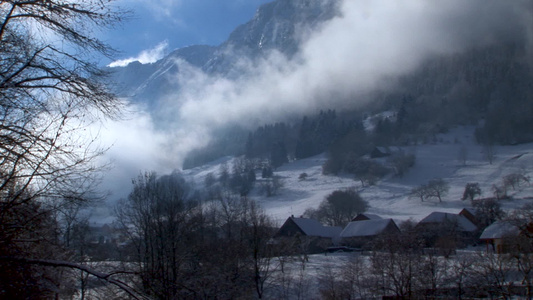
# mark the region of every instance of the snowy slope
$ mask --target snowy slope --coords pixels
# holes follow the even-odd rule
[[[275,170],[275,174],[283,178],[284,186],[277,196],[265,197],[253,191],[252,195],[273,218],[279,225],[290,215],[300,216],[308,207],[317,207],[326,196],[335,190],[356,186],[363,198],[370,203],[369,213],[375,213],[384,218],[392,218],[398,220],[405,220],[411,218],[418,221],[434,211],[457,213],[463,208],[470,206],[469,201],[460,200],[466,183],[479,182],[484,197],[492,196],[491,188],[493,184],[501,184],[502,177],[510,173],[525,172],[528,176],[533,177],[533,144],[525,144],[514,146],[495,146],[495,157],[492,165],[488,163],[481,146],[475,144],[473,138],[474,127],[460,127],[438,136],[435,144],[413,146],[402,148],[407,152],[416,154],[416,164],[401,178],[389,176],[374,186],[364,187],[350,176],[334,176],[322,174],[322,165],[326,159],[325,154],[292,162]],[[440,204],[437,199],[421,202],[421,200],[407,196],[412,188],[426,183],[433,178],[441,178],[449,183],[451,189]],[[514,196],[515,200],[502,201],[502,207],[509,209],[520,206],[525,202],[533,200],[533,186],[523,186],[514,191],[510,190],[508,194]],[[184,175],[192,177],[195,182],[202,183],[205,175],[211,172],[217,175],[221,162],[226,162],[231,165],[231,158],[224,158],[208,165],[184,171]],[[462,148],[466,149],[466,165],[459,158],[459,154]],[[307,173],[308,177],[304,180],[298,179],[301,173]]]

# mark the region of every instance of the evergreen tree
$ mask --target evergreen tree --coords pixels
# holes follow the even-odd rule
[[[285,145],[285,143],[281,141],[276,142],[278,143],[273,144],[271,152],[271,163],[274,168],[276,168],[280,166],[285,163],[288,163],[288,156],[287,151]]]

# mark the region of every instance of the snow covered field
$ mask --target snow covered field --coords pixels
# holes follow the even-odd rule
[[[275,170],[275,174],[283,178],[284,186],[276,196],[268,197],[259,194],[256,190],[251,193],[251,197],[259,202],[269,215],[280,225],[290,215],[300,216],[308,207],[317,207],[326,196],[335,190],[356,186],[362,196],[370,205],[369,213],[374,213],[384,217],[400,220],[412,219],[417,221],[434,211],[457,213],[463,208],[470,206],[470,202],[461,200],[466,183],[473,182],[479,183],[483,197],[492,197],[492,184],[501,184],[502,178],[507,174],[521,172],[528,176],[533,177],[533,144],[525,144],[513,146],[494,146],[494,159],[491,165],[487,160],[483,147],[474,143],[474,127],[461,127],[450,130],[447,134],[438,135],[435,143],[401,148],[407,153],[413,153],[416,157],[416,164],[402,178],[389,176],[380,181],[374,186],[364,187],[350,175],[332,176],[322,175],[322,165],[327,159],[325,154],[288,163]],[[437,200],[421,201],[408,195],[412,188],[426,183],[433,178],[441,178],[450,184],[450,190],[441,203]],[[515,198],[501,202],[503,209],[511,209],[533,200],[533,186],[523,186],[507,193]],[[205,176],[209,173],[218,174],[221,163],[227,161],[231,167],[231,158],[225,158],[204,166],[184,171],[184,175],[192,177],[197,184],[203,184]],[[299,179],[301,173],[307,173],[308,177],[304,180]],[[467,158],[464,162],[461,156]]]

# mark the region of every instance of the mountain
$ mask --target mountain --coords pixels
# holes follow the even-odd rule
[[[180,127],[185,132],[209,132],[202,136],[204,149],[184,149],[190,157],[181,157],[189,168],[226,155],[240,155],[247,141],[262,151],[250,151],[257,157],[266,158],[275,144],[291,157],[302,158],[322,152],[337,153],[336,172],[347,166],[351,158],[358,156],[374,146],[398,146],[425,143],[435,139],[435,135],[458,125],[477,125],[475,136],[477,142],[487,144],[519,144],[533,141],[533,100],[533,73],[530,42],[524,28],[511,22],[518,31],[510,36],[487,34],[489,42],[467,43],[457,51],[432,53],[417,59],[417,66],[402,73],[401,55],[410,56],[405,51],[393,52],[400,59],[387,64],[385,73],[369,81],[359,79],[380,72],[380,61],[371,60],[368,72],[350,74],[349,69],[357,69],[359,64],[366,65],[357,56],[358,47],[352,48],[333,39],[310,64],[306,59],[315,34],[307,41],[314,29],[329,28],[348,14],[340,15],[339,0],[277,0],[261,6],[252,20],[236,28],[224,43],[217,46],[196,45],[175,50],[162,60],[152,64],[133,63],[125,67],[112,69],[118,93],[147,106],[151,113],[158,129],[168,126]],[[367,134],[360,132],[360,117],[368,113],[376,115],[386,111],[398,114],[395,123],[388,120],[376,120],[376,130]],[[339,117],[325,123],[319,118],[307,124],[302,120],[313,117],[308,107],[318,110],[337,110]],[[345,46],[350,50],[337,58],[343,68],[331,68],[321,60],[335,48]],[[380,83],[365,95],[359,95],[348,86],[353,82],[354,86]],[[248,133],[254,128],[236,128],[245,121],[233,126],[233,120],[247,120],[259,129],[247,140]],[[181,89],[180,80],[196,79],[197,73],[201,83],[186,91]],[[262,64],[272,53],[281,53],[284,57],[279,64]],[[278,73],[277,68],[284,69],[284,64],[301,69],[299,73]],[[350,33],[341,38],[358,42],[373,42]],[[279,127],[282,134],[267,135]],[[292,78],[297,76],[299,85],[293,87]],[[277,93],[262,93],[266,86]],[[314,31],[335,36],[334,31]],[[354,30],[359,26],[366,28],[364,23],[355,23]],[[188,101],[184,113],[181,101]],[[275,105],[285,108],[283,112],[277,111]],[[181,92],[180,96],[172,98],[166,97]],[[297,64],[305,60],[306,68]],[[335,22],[324,23],[336,16]],[[364,8],[353,6],[354,12]],[[252,81],[240,80],[249,76]],[[417,54],[418,49],[408,47]],[[187,128],[187,121],[193,124]],[[336,31],[343,31],[337,26]]]
[[[123,67],[107,68],[111,72],[115,90],[120,96],[131,97],[132,101],[146,103],[150,106],[154,105],[154,100],[170,92],[174,92],[179,88],[167,75],[180,73],[179,61],[184,61],[208,74],[214,74],[232,78],[242,74],[238,61],[244,59],[253,61],[268,54],[271,50],[276,50],[290,57],[296,53],[300,42],[299,38],[303,32],[311,30],[322,22],[330,19],[338,13],[336,8],[339,0],[277,0],[260,6],[252,20],[236,28],[225,42],[217,46],[195,45],[175,50],[161,60],[151,64],[142,64],[135,62]]]

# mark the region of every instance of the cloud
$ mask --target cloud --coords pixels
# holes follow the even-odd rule
[[[176,168],[167,164],[171,159],[165,156],[163,150],[168,134],[160,131],[155,128],[152,118],[149,114],[133,104],[128,105],[123,120],[107,120],[103,123],[95,123],[89,129],[89,135],[93,137],[98,135],[99,143],[102,147],[110,147],[102,158],[100,164],[105,164],[110,163],[112,168],[104,174],[103,182],[101,185],[101,189],[106,192],[111,192],[111,199],[117,199],[126,197],[131,187],[131,179],[137,176],[140,172],[149,171],[155,171],[163,173],[169,172]]]
[[[160,17],[161,18],[166,19],[173,16],[175,11],[180,8],[183,4],[183,0],[158,0],[156,1],[150,1],[150,5],[146,5],[148,9],[152,11],[156,17]]]
[[[109,64],[108,67],[123,67],[127,65],[132,62],[137,61],[143,64],[153,63],[163,58],[167,51],[168,47],[168,41],[165,40],[154,47],[155,48],[145,50],[140,53],[137,56],[115,61]]]
[[[360,105],[368,92],[392,86],[395,78],[413,71],[428,58],[438,55],[458,53],[471,47],[486,45],[517,34],[520,30],[523,1],[510,2],[497,0],[470,0],[425,1],[415,0],[398,1],[380,0],[342,1],[341,15],[326,23],[304,41],[299,54],[292,60],[274,51],[263,60],[251,62],[243,58],[239,65],[245,75],[232,79],[208,75],[182,61],[178,61],[180,71],[173,79],[180,87],[179,93],[167,96],[163,101],[165,119],[175,120],[166,125],[172,136],[164,149],[173,153],[174,164],[178,165],[186,152],[206,144],[213,129],[230,124],[250,125],[276,121],[290,114],[307,113],[318,109]]]
[[[160,25],[171,23],[175,26],[185,26],[183,19],[182,10],[184,5],[187,4],[185,0],[153,0],[149,1],[143,0],[118,0],[119,5],[137,12],[139,18],[153,22],[157,22]]]
[[[119,0],[118,3],[122,6],[130,7],[133,6],[143,7],[143,12],[149,11],[157,17],[170,16],[173,11],[179,8],[183,5],[184,1],[182,0],[153,0],[149,1],[143,0]]]

